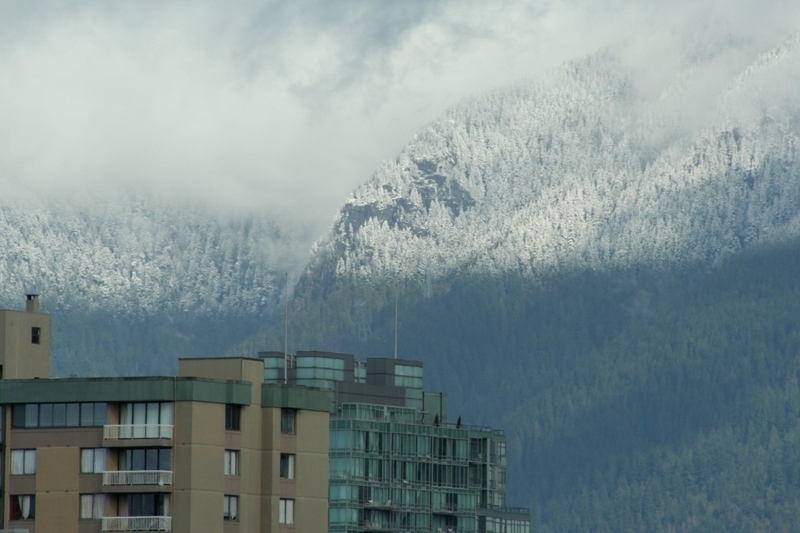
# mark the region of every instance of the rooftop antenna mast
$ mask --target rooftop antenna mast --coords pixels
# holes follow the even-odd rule
[[[397,355],[398,349],[397,351],[398,331],[398,293],[399,291],[397,282],[395,282],[395,325],[394,354],[394,359],[397,359]]]
[[[284,349],[284,384],[288,384],[288,359],[289,361],[288,352],[288,272],[286,272],[285,277],[285,314]]]

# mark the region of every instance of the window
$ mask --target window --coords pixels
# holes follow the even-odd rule
[[[230,521],[234,521],[238,520],[238,496],[226,495],[224,497],[224,503],[223,514],[224,520]]]
[[[118,464],[120,470],[135,471],[171,471],[171,448],[132,448],[130,449],[120,449]]]
[[[280,456],[280,477],[286,479],[294,479],[295,454],[283,454],[283,452]]]
[[[10,503],[10,520],[27,520],[35,518],[35,495],[13,495],[9,497]]]
[[[104,517],[105,505],[105,494],[82,494],[80,498],[80,519],[98,519]]]
[[[225,430],[240,430],[240,422],[241,406],[239,405],[227,404],[226,407]]]
[[[164,494],[142,493],[140,494],[127,494],[127,500],[128,516],[170,516],[170,494]],[[122,494],[119,498],[123,498]]]
[[[25,450],[12,450],[11,455],[11,475],[28,475],[36,473],[36,449],[27,449]]]
[[[32,327],[31,330],[31,340],[32,344],[40,344],[41,334],[41,328],[37,327]]]
[[[106,421],[106,403],[102,402],[95,403],[69,403],[15,404],[12,409],[12,427],[17,428],[56,427],[103,426]]]
[[[224,468],[224,474],[231,476],[239,476],[239,450],[225,450],[224,461],[225,461]]]
[[[120,405],[120,425],[131,426],[132,434],[125,438],[171,438],[171,432],[162,431],[167,426],[171,427],[173,423],[173,407],[171,402],[139,402],[135,403],[128,403]]]
[[[293,524],[294,508],[294,499],[284,499],[280,499],[279,518],[279,523],[285,525],[289,525]]]
[[[106,467],[106,448],[87,448],[81,450],[81,473],[101,473],[105,471]]]
[[[288,408],[281,408],[281,433],[288,434],[295,434],[295,428],[296,410]]]

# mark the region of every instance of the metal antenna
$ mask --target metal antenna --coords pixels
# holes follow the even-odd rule
[[[394,354],[394,358],[397,359],[397,355],[398,349],[397,351],[398,329],[398,293],[399,291],[397,282],[395,282],[395,331]]]
[[[288,384],[288,272],[286,272],[285,277],[285,317],[284,352],[284,384]]]

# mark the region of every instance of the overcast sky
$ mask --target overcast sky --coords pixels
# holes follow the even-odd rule
[[[579,57],[621,40],[633,41],[632,54],[657,71],[663,52],[677,45],[688,27],[726,38],[739,34],[756,48],[784,37],[798,22],[797,0],[628,1],[616,0],[302,0],[224,2],[195,0],[83,1],[0,1],[0,196],[22,189],[63,193],[110,187],[173,194],[239,211],[258,209],[323,231],[354,188],[366,180],[382,160],[395,157],[412,135],[460,99],[534,76],[568,59]]]

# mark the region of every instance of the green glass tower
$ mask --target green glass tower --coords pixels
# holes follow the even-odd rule
[[[423,364],[419,361],[370,357],[364,364],[351,355],[320,352],[301,352],[288,356],[281,353],[266,352],[258,355],[265,360],[265,381],[291,383],[331,389],[329,508],[329,533],[369,532],[468,533],[530,533],[530,516],[527,509],[506,507],[506,441],[502,430],[448,423],[446,394],[423,391]]]

